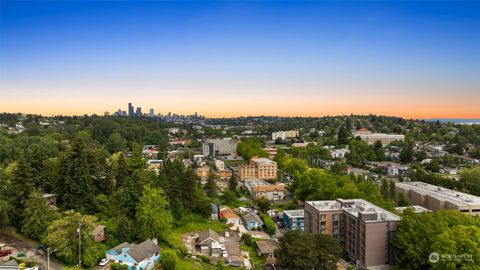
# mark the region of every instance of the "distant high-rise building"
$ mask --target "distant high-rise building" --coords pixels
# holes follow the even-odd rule
[[[149,116],[152,117],[155,115],[154,110],[153,108],[150,108],[149,112]]]
[[[142,111],[141,107],[137,107],[136,109],[135,116],[142,116]]]
[[[134,108],[132,104],[133,103],[128,103],[128,116],[133,117],[134,115]]]

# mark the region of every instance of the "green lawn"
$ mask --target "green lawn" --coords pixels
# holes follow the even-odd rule
[[[262,267],[265,263],[265,261],[263,258],[259,257],[256,251],[256,248],[252,246],[248,246],[248,245],[242,243],[240,246],[240,249],[243,250],[248,251],[250,256],[250,260],[253,266],[252,270],[253,269],[262,269]]]

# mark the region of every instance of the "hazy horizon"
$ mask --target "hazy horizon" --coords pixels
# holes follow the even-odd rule
[[[236,2],[55,2],[1,1],[0,13],[0,111],[60,115],[102,114],[106,111],[126,110],[126,103],[130,102],[146,111],[150,108],[162,113],[192,114],[196,111],[208,117],[232,117],[244,115],[313,116],[364,114],[390,115],[416,119],[435,118],[480,118],[480,2]]]

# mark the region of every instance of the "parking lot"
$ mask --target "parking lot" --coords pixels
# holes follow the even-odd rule
[[[38,244],[33,240],[24,238],[19,235],[15,234],[11,229],[3,229],[0,233],[0,243],[7,244],[6,249],[11,249],[12,251],[11,257],[12,256],[16,257],[20,254],[25,254],[25,257],[21,257],[20,259],[24,259],[29,262],[36,262],[41,270],[47,269],[47,259],[46,254],[41,254],[37,248]],[[61,270],[64,266],[52,259],[52,256],[50,259],[50,270]],[[0,263],[8,260],[10,256],[0,258]]]

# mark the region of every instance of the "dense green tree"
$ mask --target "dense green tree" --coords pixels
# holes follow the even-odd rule
[[[14,191],[13,198],[14,202],[21,207],[23,207],[28,199],[30,192],[32,192],[35,186],[34,180],[32,174],[32,170],[28,162],[24,158],[20,158],[16,163],[16,167],[15,165],[12,172],[10,181],[11,185],[11,189]]]
[[[422,213],[418,214],[407,208],[402,215],[402,219],[399,224],[393,243],[396,249],[396,254],[395,259],[397,267],[401,269],[427,269],[433,266],[428,259],[429,254],[433,252],[441,253],[444,252],[454,254],[470,254],[480,247],[480,240],[478,228],[480,228],[480,220],[460,212],[444,210],[433,213]],[[466,261],[460,262],[455,261],[456,267],[451,268],[447,262],[440,264],[440,268],[435,269],[474,269],[472,264]],[[475,263],[477,266],[480,259],[477,253],[472,256],[477,256]]]
[[[464,169],[460,172],[460,181],[463,182],[473,184],[480,185],[480,167],[472,167],[474,168]]]
[[[160,264],[162,268],[162,270],[175,270],[176,268],[177,258],[177,254],[176,256],[175,252],[168,250],[164,250],[166,251],[162,251],[160,255]]]
[[[267,198],[263,197],[261,197],[257,199],[257,204],[259,208],[262,213],[266,213],[270,208],[271,206],[270,202]]]
[[[400,155],[400,160],[404,163],[408,163],[413,161],[414,150],[413,149],[414,146],[413,143],[409,143],[401,150]]]
[[[134,144],[133,147],[131,157],[128,158],[127,161],[129,172],[132,173],[137,170],[142,170],[146,169],[146,162],[142,155],[142,146],[138,144]]]
[[[118,188],[122,187],[127,180],[129,176],[128,165],[124,154],[120,152],[116,154],[116,158],[114,160],[113,158],[114,166],[114,174],[115,184],[117,188]]]
[[[320,270],[327,270],[336,269],[336,265],[342,253],[342,250],[335,239],[329,235],[319,234],[311,234],[296,230],[288,232],[280,239],[279,248],[274,252],[277,259],[277,264],[285,269],[292,270],[309,270],[313,269]]]
[[[138,204],[136,217],[139,230],[140,237],[145,238],[151,238],[155,237],[160,240],[166,240],[168,234],[172,227],[173,219],[170,210],[169,204],[164,192],[161,188],[155,188],[145,187],[143,194]]]
[[[26,236],[39,240],[43,235],[49,225],[53,219],[53,215],[52,210],[49,209],[49,206],[46,200],[39,191],[35,191],[30,194],[29,198],[26,202],[23,223],[21,230]]]
[[[255,156],[262,157],[268,157],[268,153],[264,150],[259,142],[255,139],[248,138],[243,140],[237,145],[237,153],[242,156],[245,160],[249,160],[251,158]]]
[[[276,231],[276,227],[275,222],[271,219],[269,215],[265,214],[263,214],[262,213],[261,218],[264,224],[265,230],[269,235],[274,235]]]
[[[134,220],[125,215],[122,214],[116,218],[116,229],[114,234],[116,238],[119,242],[130,242],[136,239],[136,226]]]
[[[230,177],[228,185],[230,190],[235,191],[237,190],[238,182],[234,174],[232,172],[232,176]]]
[[[60,163],[60,169],[59,178],[64,181],[61,181],[58,186],[59,199],[63,207],[67,209],[81,210],[85,210],[89,211],[93,210],[94,205],[95,187],[93,181],[92,168],[96,165],[89,163],[91,151],[85,139],[77,138],[72,144],[70,148],[63,157]]]
[[[70,210],[63,213],[63,217],[52,222],[48,227],[43,242],[53,250],[56,250],[55,255],[56,256],[68,264],[74,264],[78,262],[79,233],[77,231],[80,225],[81,244],[82,252],[85,256],[85,251],[89,250],[91,246],[95,244],[91,234],[95,226],[96,220],[95,216],[81,215],[80,213]]]
[[[127,142],[120,133],[116,132],[114,133],[112,133],[108,139],[105,144],[106,149],[111,153],[113,154],[114,153],[122,151],[126,148],[127,144]]]
[[[348,136],[347,131],[346,131],[344,126],[342,124],[339,129],[337,137],[338,143],[340,145],[344,145],[348,144]]]
[[[213,170],[210,170],[210,173],[204,188],[206,192],[207,196],[212,197],[210,198],[216,197],[217,193],[217,186],[215,181],[216,179]]]

